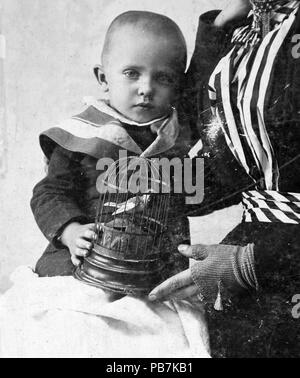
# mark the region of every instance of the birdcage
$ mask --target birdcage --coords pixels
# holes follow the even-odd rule
[[[75,272],[75,277],[86,283],[114,292],[137,295],[146,293],[161,281],[166,259],[164,252],[164,246],[167,227],[167,219],[170,200],[169,183],[162,179],[162,170],[154,164],[152,160],[138,157],[130,157],[125,159],[120,159],[110,166],[102,180],[98,189],[100,194],[95,223],[95,229],[96,237],[93,242],[93,246],[89,254]]]

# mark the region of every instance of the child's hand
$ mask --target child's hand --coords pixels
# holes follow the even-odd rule
[[[218,27],[224,27],[227,23],[241,19],[247,15],[251,9],[251,7],[250,0],[232,0],[217,17],[215,20],[214,25]]]
[[[76,266],[80,265],[81,261],[78,257],[86,257],[91,249],[92,245],[91,241],[96,235],[94,231],[94,224],[87,224],[83,225],[75,222],[68,225],[64,230],[61,236],[61,242],[68,247],[71,255],[71,259],[72,263]]]

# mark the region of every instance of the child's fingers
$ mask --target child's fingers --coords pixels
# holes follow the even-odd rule
[[[84,238],[91,240],[93,240],[97,236],[95,232],[91,230],[86,230],[84,233]]]
[[[90,252],[86,249],[76,248],[73,254],[78,257],[86,257],[89,253]]]
[[[71,260],[74,266],[79,266],[81,263],[80,259],[78,259],[73,253],[71,256]]]
[[[84,225],[86,226],[88,230],[92,230],[92,232],[95,228],[95,224],[93,223],[88,224]]]
[[[91,242],[85,240],[81,238],[77,238],[75,243],[77,248],[82,249],[88,250],[92,248],[92,246]]]

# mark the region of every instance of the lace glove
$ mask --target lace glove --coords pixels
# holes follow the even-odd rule
[[[191,267],[191,271],[192,279],[199,289],[201,298],[205,301],[215,303],[215,310],[222,310],[221,288],[225,288],[229,291],[239,291],[243,289],[254,290],[258,290],[258,284],[255,272],[254,263],[254,257],[253,244],[249,244],[245,247],[228,245],[205,245],[185,246],[183,245],[179,247],[181,253],[185,254],[189,248],[189,255],[195,260],[201,260],[194,263]]]

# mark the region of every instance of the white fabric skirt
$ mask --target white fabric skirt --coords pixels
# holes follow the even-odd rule
[[[62,277],[40,278],[28,267],[20,267],[12,274],[13,287],[0,297],[0,357],[80,357],[133,358],[141,357],[158,358],[190,358],[209,357],[209,338],[203,305],[199,301],[194,303],[186,301],[169,301],[162,303],[152,303],[144,299],[140,299],[128,296],[115,300],[100,289],[83,284],[72,277]],[[218,244],[241,221],[242,213],[241,204],[212,213],[206,216],[189,218],[191,243]]]
[[[101,290],[84,284],[71,277],[62,277],[40,278],[28,267],[20,267],[12,274],[13,287],[0,297],[0,357],[37,357],[56,358],[63,357],[140,358],[144,357],[155,358],[188,358],[209,357],[209,345],[208,332],[203,308],[201,303],[192,303],[185,301],[170,301],[162,303],[152,303],[144,299],[127,296],[120,299],[114,300]]]

